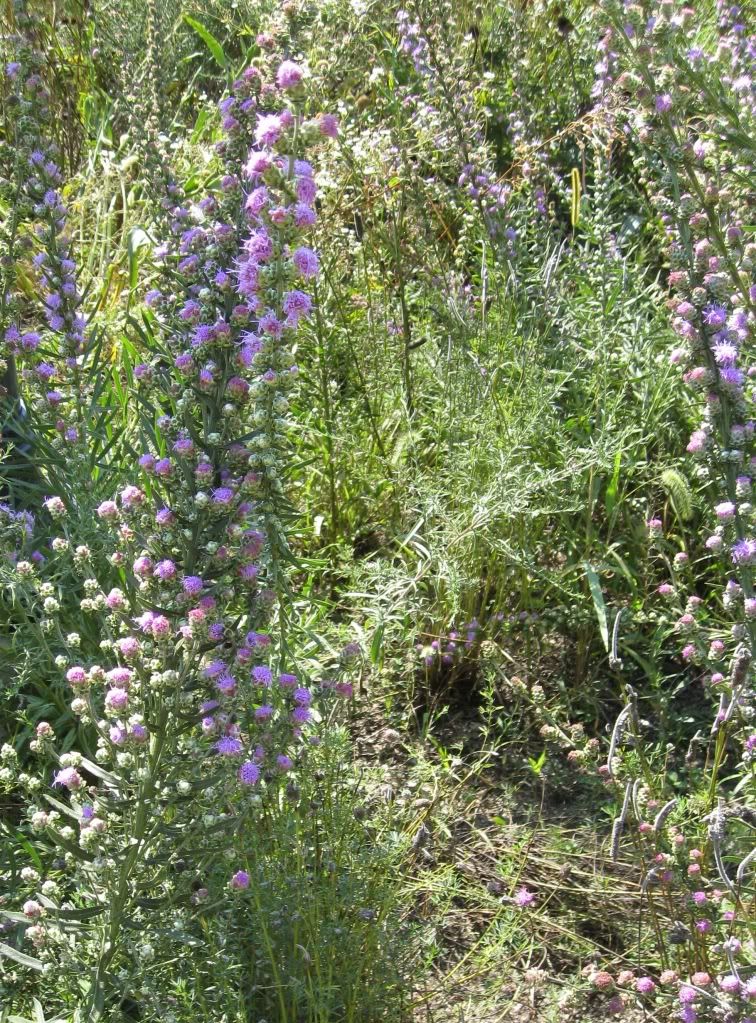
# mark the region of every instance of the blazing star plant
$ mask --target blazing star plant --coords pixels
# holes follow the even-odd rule
[[[172,291],[153,289],[147,298],[143,337],[149,357],[133,369],[145,446],[130,482],[96,508],[116,586],[101,578],[87,548],[68,542],[69,496],[51,496],[45,505],[58,530],[52,546],[84,588],[80,611],[100,624],[99,658],[81,655],[77,642],[55,627],[56,603],[33,564],[19,555],[15,568],[49,621],[49,642],[58,648],[56,663],[70,691],[71,709],[81,722],[82,748],[59,751],[51,725],[39,724],[33,750],[58,762],[51,779],[25,775],[19,781],[28,794],[26,815],[33,831],[59,850],[53,881],[34,870],[22,876],[28,895],[16,916],[28,953],[10,956],[49,977],[66,970],[68,1003],[80,1006],[87,1020],[106,1018],[127,997],[143,953],[131,936],[135,926],[166,935],[157,954],[171,956],[197,924],[197,908],[220,897],[201,882],[228,836],[254,826],[260,792],[272,794],[292,773],[312,741],[318,695],[292,668],[286,641],[289,548],[286,533],[287,396],[297,377],[293,338],[314,304],[308,289],[318,272],[318,253],[306,242],[316,219],[314,172],[303,151],[338,131],[334,117],[305,118],[305,75],[300,65],[285,60],[270,83],[257,68],[247,69],[220,106],[226,138],[218,147],[228,169],[213,192],[194,209],[170,211],[184,227],[161,248],[162,279],[172,281]],[[30,159],[45,258],[38,258],[50,331],[61,338],[61,361],[75,381],[84,340],[70,247],[62,238],[64,221],[56,168],[36,149]],[[231,891],[244,892],[249,876],[239,867],[227,879]],[[58,371],[39,362],[35,374],[48,387]],[[5,341],[19,350],[35,349],[14,329]],[[82,439],[75,424],[64,422],[60,432],[72,444]],[[192,868],[177,875],[171,865],[179,858]],[[276,620],[283,631],[279,642],[269,632]]]
[[[736,5],[719,4],[719,41],[713,50],[701,39],[694,9],[665,2],[612,7],[614,19],[602,42],[602,93],[615,72],[617,89],[631,94],[635,104],[629,111],[610,102],[609,116],[636,140],[663,232],[669,260],[671,328],[680,340],[670,357],[700,400],[700,422],[686,446],[710,501],[708,537],[691,539],[691,551],[678,550],[664,537],[664,521],[655,517],[648,521],[649,536],[668,575],[658,586],[658,598],[677,610],[667,611],[668,630],[678,639],[680,655],[715,702],[714,718],[706,738],[705,803],[685,805],[653,771],[642,750],[638,698],[633,691],[614,728],[604,773],[609,783],[618,782],[622,806],[613,830],[613,850],[617,856],[624,831],[635,829],[634,843],[644,869],[642,890],[658,928],[670,916],[669,946],[660,948],[662,970],[657,980],[633,975],[616,981],[648,1002],[670,995],[678,1002],[676,1017],[686,1022],[745,1019],[756,989],[747,937],[748,889],[754,856],[743,843],[742,825],[748,818],[748,794],[753,784],[755,739],[753,669],[756,605],[753,584],[754,550],[752,476],[756,460],[754,450],[752,337],[756,299],[753,270],[756,247],[746,238],[752,198],[747,182],[753,157],[754,89],[747,67],[754,54]],[[696,591],[696,563],[714,567],[722,579],[720,600],[706,602]],[[639,752],[622,751],[628,737]],[[614,993],[617,1012],[627,1002]],[[689,749],[689,763],[696,763],[696,752]]]

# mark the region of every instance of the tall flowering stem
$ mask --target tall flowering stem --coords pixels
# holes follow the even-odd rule
[[[49,94],[40,72],[45,60],[34,44],[35,19],[20,2],[15,13],[18,33],[15,38],[17,59],[6,64],[5,77],[11,90],[15,107],[13,169],[10,181],[15,192],[6,229],[9,234],[9,247],[0,313],[2,324],[2,356],[11,375],[18,373],[25,403],[34,415],[35,427],[54,438],[57,447],[83,449],[86,434],[85,401],[88,386],[84,369],[90,347],[68,221],[68,211],[63,196],[63,177],[57,161],[57,148],[50,138]],[[23,296],[17,281],[9,279],[22,268],[31,278],[31,284],[41,303]],[[31,267],[24,265],[26,256],[31,256]]]
[[[703,397],[702,421],[689,440],[688,452],[699,459],[702,472],[719,493],[712,510],[713,528],[704,545],[731,576],[723,593],[723,607],[733,618],[729,633],[707,649],[698,622],[706,617],[706,609],[696,597],[690,620],[679,623],[688,638],[683,654],[686,660],[711,665],[710,687],[722,696],[714,733],[716,737],[710,799],[715,802],[717,776],[729,735],[745,726],[748,715],[743,713],[753,695],[742,661],[756,650],[756,598],[752,568],[756,561],[751,474],[756,464],[750,381],[756,374],[749,349],[756,310],[756,288],[753,271],[756,248],[746,237],[750,201],[746,171],[753,152],[731,148],[727,132],[738,131],[732,140],[754,137],[753,84],[737,73],[746,47],[735,7],[724,8],[732,22],[723,21],[718,51],[710,56],[696,44],[697,26],[691,9],[666,2],[650,10],[631,4],[616,27],[616,44],[630,69],[622,75],[622,85],[633,89],[643,105],[632,125],[648,158],[648,177],[666,236],[670,261],[672,328],[682,341],[670,357],[683,370],[685,382]],[[725,676],[719,666],[729,653],[732,670]]]
[[[664,0],[660,3],[627,3],[608,7],[613,22],[601,41],[600,94],[609,119],[633,139],[643,176],[659,216],[669,261],[671,327],[680,340],[670,359],[701,399],[701,420],[686,446],[712,499],[708,534],[694,553],[714,560],[724,580],[720,598],[701,595],[688,551],[669,552],[661,519],[649,519],[648,530],[671,574],[659,587],[659,596],[677,609],[671,628],[680,639],[682,660],[698,671],[717,708],[708,739],[705,766],[706,801],[701,820],[691,820],[680,800],[664,792],[645,762],[633,693],[616,726],[605,774],[609,782],[624,786],[623,810],[615,823],[615,845],[633,820],[634,842],[644,861],[642,892],[653,908],[676,921],[670,940],[689,976],[680,983],[677,972],[664,969],[660,982],[677,988],[680,1020],[744,1019],[755,988],[743,971],[745,948],[740,936],[747,919],[746,896],[750,859],[739,851],[734,824],[744,812],[743,799],[753,781],[755,760],[753,660],[756,649],[756,593],[752,568],[756,562],[756,535],[752,477],[756,462],[752,380],[756,375],[751,344],[756,313],[755,246],[746,236],[752,217],[751,177],[754,152],[754,85],[746,68],[756,52],[736,5],[719,4],[717,48],[708,51],[700,20],[690,6]],[[638,753],[623,750],[625,733],[632,734]],[[643,995],[654,997],[655,983],[644,977]],[[692,849],[685,828],[695,829]]]
[[[102,664],[80,654],[74,641],[61,637],[57,662],[72,692],[71,708],[96,737],[96,756],[62,753],[52,784],[70,797],[65,804],[31,783],[30,826],[60,845],[72,871],[45,902],[33,897],[25,935],[45,969],[75,958],[87,974],[86,1019],[106,1018],[140,975],[140,952],[128,929],[132,920],[144,917],[146,897],[155,925],[162,916],[174,922],[158,955],[174,957],[178,932],[200,930],[213,872],[232,832],[243,836],[261,799],[274,798],[279,782],[297,769],[312,735],[317,695],[288,669],[285,639],[274,644],[267,628],[276,613],[285,622],[288,505],[286,493],[288,391],[298,376],[293,351],[295,332],[313,309],[308,287],[318,273],[318,255],[305,243],[316,218],[314,170],[301,151],[337,131],[334,117],[306,118],[303,69],[286,60],[269,84],[255,67],[245,73],[221,106],[225,138],[218,149],[227,166],[218,190],[178,217],[187,226],[161,248],[163,279],[174,284],[148,293],[142,337],[150,357],[134,368],[145,448],[132,481],[97,509],[120,585],[103,585],[87,548],[67,545],[68,502],[57,495],[46,506],[62,533],[58,549],[88,593],[81,607],[100,621]],[[73,950],[62,939],[60,901],[72,897],[98,924]],[[166,874],[163,857],[167,839],[171,858],[180,856],[204,882],[198,897],[182,874]],[[50,308],[75,356],[79,342],[64,299]],[[45,601],[45,586],[28,561],[18,566],[37,601]],[[49,755],[55,751],[53,730],[43,724],[34,745]],[[244,892],[243,870],[230,879],[232,891]],[[146,994],[162,1009],[165,991]],[[75,820],[61,827],[61,813]]]

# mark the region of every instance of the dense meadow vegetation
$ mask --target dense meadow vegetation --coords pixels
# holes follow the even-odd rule
[[[756,1020],[756,663],[756,415],[756,96],[753,10],[720,0],[405,0],[6,0],[0,25],[0,1023],[420,1023],[647,1021],[745,1023]]]

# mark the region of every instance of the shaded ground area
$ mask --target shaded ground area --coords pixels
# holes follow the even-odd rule
[[[632,949],[639,911],[637,868],[608,860],[609,821],[576,781],[572,795],[552,790],[545,779],[519,780],[484,740],[481,717],[474,711],[457,713],[445,719],[429,737],[408,737],[389,725],[381,707],[372,702],[352,723],[359,759],[371,777],[367,787],[373,805],[386,804],[389,819],[411,840],[405,918],[415,941],[415,961],[429,966],[427,986],[415,992],[414,1017],[428,1023],[464,1023],[554,1021],[569,1023],[606,1018],[609,996],[595,990],[582,975],[594,965],[633,969],[637,965],[622,957],[622,950]],[[642,1007],[626,1006],[622,1019],[660,1019]],[[519,908],[513,896],[524,887],[536,897],[531,908]]]

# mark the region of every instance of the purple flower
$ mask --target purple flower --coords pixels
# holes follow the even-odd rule
[[[244,243],[244,250],[255,263],[262,263],[271,259],[274,253],[274,247],[272,239],[265,229],[261,229],[254,231]]]
[[[211,495],[214,503],[219,506],[226,507],[232,503],[234,499],[234,492],[231,488],[225,487],[220,487],[213,490]]]
[[[21,339],[21,344],[25,351],[35,351],[39,345],[41,340],[40,334],[36,332],[26,332]]]
[[[299,177],[296,182],[296,195],[299,202],[310,205],[314,202],[317,192],[317,187],[313,179],[309,177]]]
[[[191,438],[187,436],[180,436],[175,442],[173,446],[173,451],[180,456],[190,456],[194,451],[194,444]]]
[[[313,226],[316,222],[316,215],[313,209],[305,203],[299,201],[294,208],[294,219],[295,225],[299,228],[305,228]]]
[[[196,327],[192,337],[192,347],[196,349],[215,340],[215,330],[212,325],[204,324],[198,324]]]
[[[276,316],[272,311],[268,311],[259,319],[259,329],[263,332],[277,338],[282,336],[284,325]]]
[[[272,673],[269,667],[262,665],[254,667],[251,674],[252,681],[258,685],[269,687],[272,682]]]
[[[135,575],[146,578],[152,574],[153,570],[153,561],[147,556],[141,556],[134,560],[132,568]]]
[[[247,162],[244,168],[244,174],[248,179],[253,180],[261,176],[273,166],[271,157],[266,153],[253,150],[249,153]]]
[[[106,678],[109,684],[123,688],[127,688],[133,678],[134,673],[131,669],[120,666],[110,670],[106,674]]]
[[[728,386],[731,391],[738,391],[743,385],[745,378],[743,373],[738,369],[731,367],[722,367],[719,372],[720,382]]]
[[[248,196],[245,205],[245,209],[249,216],[257,219],[269,201],[269,196],[268,189],[264,186],[257,186]]]
[[[256,143],[270,147],[274,146],[281,136],[283,129],[280,117],[274,114],[267,114],[259,116],[254,135]]]
[[[756,540],[745,538],[736,542],[731,549],[731,555],[733,563],[737,565],[748,565],[753,564],[756,559]]]
[[[52,785],[65,787],[72,791],[78,790],[84,784],[84,780],[74,767],[69,767],[63,769],[55,774]]]
[[[720,305],[709,305],[703,310],[702,317],[704,323],[708,326],[718,329],[726,325],[727,319],[727,312],[726,308]]]
[[[238,284],[237,289],[239,294],[245,298],[249,299],[255,296],[259,288],[259,267],[252,259],[240,264],[238,271]]]
[[[144,500],[144,493],[138,488],[132,485],[128,485],[122,489],[120,495],[122,507],[128,509],[141,505]]]
[[[734,366],[737,360],[738,354],[738,350],[736,346],[729,342],[724,341],[716,344],[712,347],[712,352],[718,365],[729,368]]]
[[[287,320],[291,325],[296,326],[301,318],[308,316],[312,308],[312,301],[309,295],[299,290],[295,289],[284,294],[282,306],[287,316]]]
[[[655,108],[658,113],[667,113],[673,106],[672,97],[668,94],[660,94],[655,97]]]
[[[108,710],[115,711],[119,711],[125,709],[129,701],[129,694],[125,689],[119,688],[113,688],[106,693],[105,700],[105,706]]]
[[[149,630],[154,639],[164,639],[169,637],[171,633],[171,626],[169,621],[165,616],[153,614],[150,624]]]
[[[535,903],[535,895],[524,886],[517,891],[513,897],[514,904],[521,908],[529,908]]]
[[[242,581],[248,584],[254,584],[257,580],[259,569],[258,571],[258,566],[252,563],[248,563],[239,567],[239,576]]]
[[[126,741],[127,737],[127,732],[122,726],[112,726],[109,730],[109,736],[110,740],[114,745],[119,746],[123,745]]]
[[[317,275],[319,268],[319,262],[317,254],[309,247],[303,246],[296,249],[292,256],[292,262],[301,276],[307,279]]]
[[[300,84],[303,76],[303,71],[301,67],[292,61],[286,59],[279,67],[276,76],[276,81],[280,89],[291,89]]]
[[[244,748],[243,744],[239,739],[229,736],[224,736],[216,742],[214,747],[219,754],[223,756],[236,756],[241,754]]]
[[[232,695],[236,689],[236,680],[230,673],[225,673],[216,680],[215,685],[219,692],[226,696]]]
[[[239,769],[238,776],[240,782],[245,785],[254,785],[259,781],[261,774],[260,769],[257,764],[251,761],[245,761]]]
[[[229,883],[230,883],[231,888],[238,890],[243,890],[249,887],[250,881],[250,877],[248,873],[242,870],[240,870],[233,875]]]
[[[327,137],[336,138],[339,133],[339,123],[338,119],[334,114],[324,113],[319,116],[318,121],[318,127],[321,134]]]
[[[201,311],[201,306],[194,300],[188,300],[179,312],[179,317],[185,321],[193,321],[199,318]]]
[[[174,578],[177,572],[176,566],[174,562],[166,558],[155,566],[155,575],[163,582],[168,581]]]
[[[182,587],[185,593],[191,596],[195,596],[199,594],[203,588],[204,583],[201,577],[197,576],[186,576],[182,582]]]

